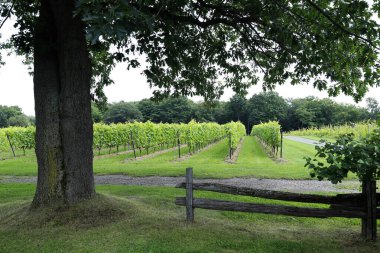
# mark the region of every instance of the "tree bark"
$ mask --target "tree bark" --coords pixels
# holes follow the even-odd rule
[[[53,202],[59,202],[70,204],[94,196],[93,157],[92,149],[93,135],[91,112],[90,84],[91,80],[91,65],[85,38],[84,25],[79,17],[72,17],[75,5],[75,0],[41,0],[40,15],[37,22],[34,38],[34,86],[36,121],[36,153],[38,165],[38,177],[36,193],[33,202],[33,206],[49,205]]]

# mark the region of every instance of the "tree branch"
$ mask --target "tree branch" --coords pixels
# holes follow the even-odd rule
[[[311,0],[305,0],[305,1],[319,12],[326,18],[335,26],[343,32],[354,37],[366,42],[372,46],[377,49],[380,49],[379,47],[378,47],[370,40],[361,36],[350,31],[337,22],[327,13],[319,6]]]
[[[12,1],[12,4],[7,14],[4,19],[0,25],[0,29],[1,29],[7,20],[11,15],[11,13],[14,7],[15,1]]]

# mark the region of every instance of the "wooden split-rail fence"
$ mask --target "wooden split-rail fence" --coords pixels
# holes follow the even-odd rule
[[[380,215],[380,193],[376,193],[376,181],[368,181],[363,184],[362,193],[352,194],[339,194],[335,196],[330,196],[310,194],[305,194],[277,191],[266,190],[232,186],[213,183],[193,183],[193,172],[192,168],[186,168],[186,182],[178,184],[176,188],[186,188],[186,197],[177,197],[175,202],[177,205],[186,206],[186,219],[190,222],[194,222],[194,209],[197,208],[228,211],[234,211],[258,213],[283,215],[303,217],[325,218],[332,217],[358,218],[362,220],[362,228],[361,232],[363,237],[368,240],[375,240],[377,232],[377,220]],[[282,205],[248,203],[210,199],[194,198],[193,190],[200,190],[231,194],[249,196],[277,200],[307,203],[329,204],[330,208],[318,208],[298,207]]]

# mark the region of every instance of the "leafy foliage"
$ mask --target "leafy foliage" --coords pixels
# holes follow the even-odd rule
[[[10,149],[8,142],[6,137],[5,130],[0,128],[0,152],[7,151]]]
[[[191,121],[193,114],[197,109],[195,103],[189,99],[185,97],[178,97],[176,98],[171,98],[165,99],[159,102],[148,99],[144,99],[138,102],[138,107],[142,114],[145,121],[151,121],[157,123],[161,122],[170,123],[187,123]]]
[[[247,101],[245,97],[239,94],[235,94],[235,95],[231,97],[228,103],[228,108],[230,112],[231,120],[236,121],[242,121],[246,118],[246,114],[247,110],[246,109]]]
[[[142,115],[135,103],[131,102],[125,102],[121,101],[121,102],[110,104],[106,112],[104,114],[104,122],[107,123],[124,123],[128,121],[141,121],[142,119]]]
[[[380,107],[378,101],[374,98],[369,97],[366,99],[367,105],[367,109],[369,113],[370,118],[373,120],[375,120],[379,118],[380,114]]]
[[[262,93],[255,94],[247,101],[246,112],[248,116],[248,120],[250,125],[257,125],[263,122],[274,121],[278,121],[283,124],[287,117],[287,113],[289,105],[277,92],[260,92]]]
[[[198,123],[193,120],[188,123],[184,133],[182,140],[189,146],[189,152],[192,148],[194,151],[200,149],[211,143],[219,140],[225,137],[226,134],[224,130],[223,126],[216,123]]]
[[[240,122],[231,122],[224,125],[227,135],[230,149],[235,150],[237,147],[241,139],[245,136],[246,132],[246,129],[244,125]]]
[[[33,124],[33,120],[24,114],[23,113],[20,107],[16,106],[8,106],[0,105],[0,128],[10,126],[21,126],[23,127],[28,126]]]
[[[148,65],[144,72],[151,85],[159,88],[154,92],[157,97],[167,96],[171,93],[178,95],[203,95],[207,101],[219,97],[225,87],[231,87],[239,93],[251,85],[259,82],[257,72],[263,72],[263,88],[269,89],[290,79],[295,84],[312,82],[315,88],[328,91],[330,95],[335,96],[342,92],[359,100],[370,86],[376,85],[379,78],[377,67],[378,25],[372,18],[374,11],[367,1],[327,1],[323,0],[311,1],[244,1],[130,1],[78,0],[77,5],[77,15],[82,15],[87,25],[88,37],[91,43],[116,43],[120,60],[127,61],[133,66],[138,65],[135,54],[145,54]]]
[[[359,139],[355,139],[353,133],[340,136],[335,143],[327,142],[321,142],[325,145],[315,147],[317,151],[315,158],[306,157],[306,162],[305,167],[311,169],[310,177],[316,177],[320,180],[327,179],[335,184],[342,181],[350,172],[356,174],[361,181],[372,180],[378,180],[380,177],[380,130],[376,129],[366,137]]]
[[[364,108],[353,105],[338,103],[328,98],[320,99],[311,96],[304,98],[290,100],[286,124],[286,130],[295,129],[317,127],[322,127],[328,125],[341,125],[347,123],[352,123],[364,121],[370,119],[369,112]]]
[[[378,127],[372,122],[360,122],[362,123],[351,124],[347,124],[336,126],[331,125],[318,128],[313,127],[313,128],[302,129],[288,132],[287,134],[291,135],[302,136],[315,136],[323,138],[337,138],[342,135],[347,134],[353,133],[355,137],[360,138],[364,138],[375,129]]]
[[[189,152],[197,150],[213,142],[220,140],[226,136],[226,130],[227,126],[223,126],[216,123],[198,123],[194,120],[186,124],[174,124],[160,123],[156,124],[149,121],[144,123],[140,122],[127,123],[123,124],[113,124],[109,125],[101,124],[94,124],[94,148],[99,149],[99,150],[106,147],[109,148],[129,145],[141,150],[144,149],[147,151],[152,148],[157,148],[172,147],[177,145],[179,140],[180,144],[188,144]],[[239,123],[245,130],[244,126],[240,123]]]
[[[35,147],[35,127],[29,126],[31,127],[11,127],[3,129],[3,132],[9,137],[12,144],[14,148],[19,149],[25,150],[26,149],[31,149]],[[9,147],[9,145],[6,141],[6,147]],[[5,147],[1,148],[0,149],[5,149]]]
[[[8,122],[9,126],[15,126],[26,127],[31,125],[30,119],[25,115],[19,115],[8,118]]]
[[[251,133],[251,135],[256,136],[263,142],[267,145],[271,147],[272,151],[275,152],[275,150],[279,148],[280,144],[280,134],[281,128],[280,124],[276,121],[270,121],[266,123],[262,123],[258,125],[253,126]]]

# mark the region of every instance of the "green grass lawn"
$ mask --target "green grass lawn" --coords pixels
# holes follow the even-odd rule
[[[256,214],[195,209],[195,224],[185,223],[185,208],[174,205],[174,197],[184,195],[184,190],[164,187],[118,186],[98,186],[96,191],[102,195],[95,199],[67,209],[57,208],[45,209],[29,212],[28,208],[36,186],[28,184],[0,184],[0,252],[120,252],[315,252],[379,252],[380,243],[367,243],[360,239],[360,221],[356,219],[333,218],[327,219],[303,218],[275,215]],[[241,201],[252,201],[264,203],[277,203],[274,201],[260,200],[256,198],[242,197],[203,192],[197,192],[197,197],[218,198]]]
[[[315,152],[314,146],[284,139],[284,157],[285,161],[280,162],[270,159],[254,137],[248,136],[244,138],[241,150],[236,163],[232,164],[226,162],[225,160],[228,153],[228,147],[224,140],[203,151],[199,152],[184,160],[178,161],[178,150],[173,150],[156,156],[141,160],[131,160],[133,153],[98,159],[94,159],[94,170],[95,174],[125,174],[135,176],[183,176],[185,167],[193,167],[195,177],[200,178],[220,178],[243,177],[276,178],[299,179],[310,179],[307,169],[303,167],[305,163],[304,156],[314,156]],[[37,171],[36,158],[33,155],[0,161],[0,175],[36,175]],[[188,149],[182,148],[182,154],[186,154]]]

